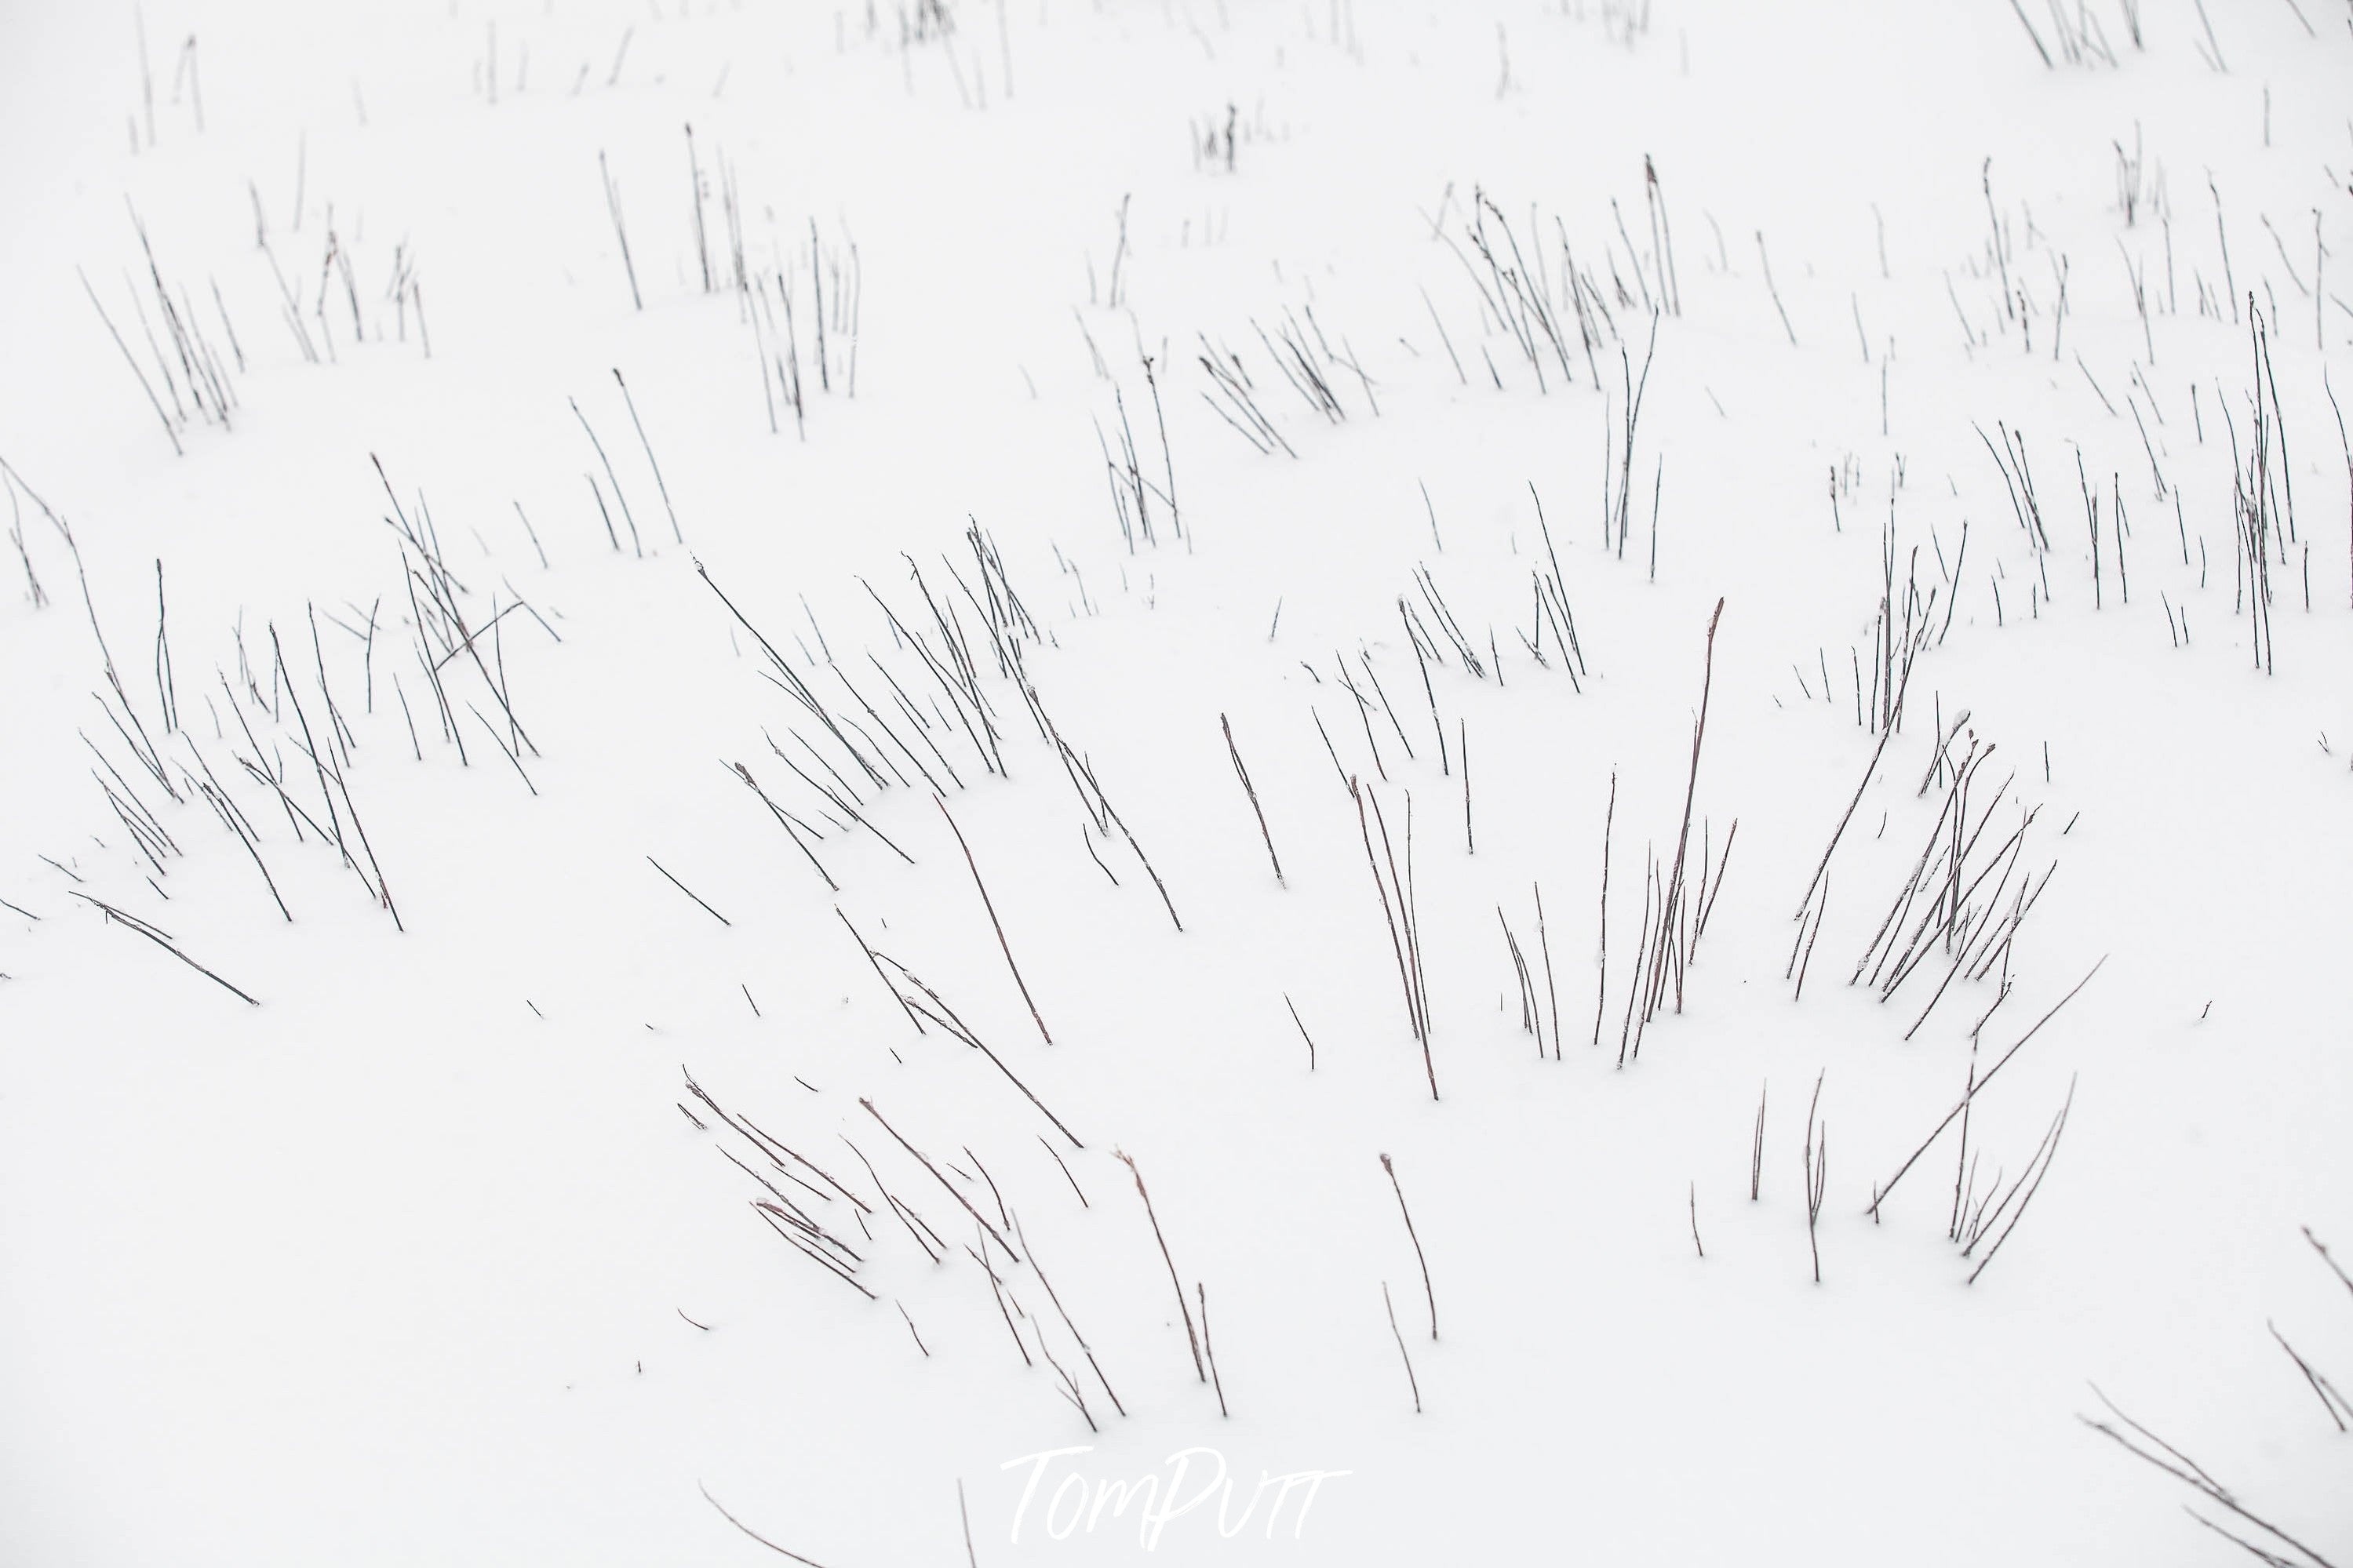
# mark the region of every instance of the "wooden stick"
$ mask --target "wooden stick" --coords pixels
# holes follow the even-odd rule
[[[1221,1417],[1230,1418],[1214,1357],[1213,1342],[1210,1338],[1208,1310],[1206,1303],[1206,1286],[1197,1282],[1197,1291],[1201,1312],[1201,1325],[1204,1347],[1211,1374],[1211,1381],[1219,1404]]]
[[[1968,1108],[1977,1093],[1981,1092],[2008,1062],[2063,1008],[2079,994],[2105,963],[2105,954],[2077,984],[2066,994],[2012,1046],[1944,1118],[1888,1182],[1877,1192],[1868,1212],[1876,1217],[1881,1205],[1912,1166],[1950,1123]]]
[[[69,889],[70,896],[79,898],[100,909],[108,919],[139,933],[249,1005],[257,1007],[261,1005],[258,999],[186,955],[164,933],[139,919],[88,895]]]
[[[938,1170],[927,1157],[911,1144],[881,1116],[871,1099],[861,1098],[859,1102],[910,1155],[922,1164],[977,1223],[987,1236],[1004,1248],[1009,1258],[1020,1261],[1012,1247],[960,1192]]]
[[[1261,805],[1241,759],[1227,715],[1220,713],[1220,721],[1235,770],[1257,816],[1278,884],[1284,885],[1284,878],[1275,851]]]
[[[708,1502],[731,1524],[743,1533],[765,1547],[794,1562],[804,1564],[808,1568],[824,1568],[821,1564],[776,1543],[756,1532],[734,1516],[710,1493],[706,1486],[698,1481],[698,1488]]]
[[[1169,1272],[1179,1304],[1198,1379],[1204,1382],[1208,1381],[1198,1337],[1196,1331],[1189,1308],[1182,1292],[1181,1281],[1140,1173],[1134,1159],[1121,1151],[1114,1150],[1115,1156],[1130,1169]]]
[[[1401,1332],[1398,1326],[1388,1288],[1385,1280],[1382,1286],[1384,1300],[1391,1328],[1407,1371],[1414,1402],[1415,1412],[1418,1415],[1423,1412],[1419,1394],[1418,1380],[1415,1376]]]
[[[669,881],[724,926],[732,926],[732,921],[695,893],[649,855],[649,863]]]
[[[1757,1202],[1761,1187],[1761,1174],[1767,1104],[1769,1094],[1769,1079],[1760,1089],[1760,1101],[1752,1141],[1752,1163],[1751,1202]]]
[[[1433,1292],[1425,1255],[1414,1226],[1390,1156],[1384,1152],[1379,1157],[1382,1168],[1390,1177],[1409,1237],[1415,1247],[1424,1279],[1430,1318],[1430,1336],[1434,1342],[1439,1338]]]
[[[1284,997],[1286,1006],[1308,1047],[1311,1073],[1314,1068],[1315,1047],[1312,1037],[1305,1029],[1304,1026],[1289,996],[1285,993]]]
[[[1103,1372],[1083,1335],[1080,1333],[1067,1310],[1060,1301],[1039,1263],[1034,1247],[1029,1243],[1016,1215],[1012,1222],[1015,1233],[1029,1254],[1029,1266],[1046,1289],[1052,1303],[1084,1355],[1114,1407],[1124,1418],[1127,1414]],[[1206,1328],[1206,1307],[1204,1307],[1204,1323]]]
[[[837,915],[859,944],[880,980],[884,984],[919,1034],[928,1034],[921,1020],[904,996],[882,971],[877,955],[848,920],[846,915],[836,906]]]
[[[1599,940],[1599,958],[1597,985],[1597,1008],[1592,1045],[1598,1048],[1606,1009],[1607,967],[1607,899],[1609,884],[1611,841],[1614,826],[1614,805],[1617,790],[1617,774],[1613,767],[1608,805],[1606,809],[1604,847],[1600,889]]]
[[[943,798],[935,794],[934,800],[963,850],[1008,965],[1025,1001],[1029,1005],[1045,1043],[1052,1045],[1051,1037],[1020,973],[1010,952],[1009,945],[985,887],[969,847],[946,808]]]

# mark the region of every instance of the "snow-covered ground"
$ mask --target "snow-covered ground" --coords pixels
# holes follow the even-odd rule
[[[2353,459],[2336,405],[2353,394],[2353,9],[2338,0],[1972,0],[1958,5],[951,0],[881,4],[0,2],[0,1562],[14,1564],[1402,1563],[2353,1563],[2353,1058],[2342,979],[2353,927]]]

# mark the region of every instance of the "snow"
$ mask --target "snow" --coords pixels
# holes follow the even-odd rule
[[[2328,393],[2346,367],[2351,15],[2319,3],[1906,7],[974,0],[915,7],[157,0],[133,7],[0,5],[0,462],[24,556],[0,564],[0,1563],[2192,1563],[2243,1557],[2180,1504],[2301,1565],[2353,1558],[2348,1437],[2289,1353],[2353,1388],[2353,1254],[2346,1037],[2353,472]],[[1646,898],[1671,877],[1690,792],[1689,879],[1722,895],[1650,1021],[1630,1012]],[[1869,955],[1926,846],[1935,872],[1894,927],[1897,954],[1941,906],[1974,931],[1960,974],[1934,925],[1885,1001]],[[2093,1431],[2105,1398],[2210,1472],[2260,1525]],[[2261,659],[2233,507],[2255,472],[2275,622]],[[173,346],[139,232],[233,404],[212,418]],[[1425,1060],[1382,903],[1408,887],[1430,1023]],[[1887,560],[1904,706],[1882,749],[1873,678]],[[793,1205],[859,1259],[845,1283],[754,1205]],[[1236,355],[1278,444],[1214,401],[1208,353]],[[1559,347],[1497,319],[1509,267],[1556,313]],[[2038,546],[1991,451],[2017,435],[2049,541]],[[1974,743],[1966,854],[1949,881],[1947,795]],[[1958,1121],[1870,1212],[1907,1156],[2023,1037]],[[1955,1184],[1998,1217],[1964,1256]],[[925,590],[970,651],[961,679]]]

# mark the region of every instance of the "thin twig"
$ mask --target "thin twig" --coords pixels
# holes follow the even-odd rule
[[[944,799],[935,795],[935,803],[951,827],[965,855],[1012,974],[1046,1044],[1052,1045],[1052,1039],[1011,954],[1008,942],[980,876],[970,848],[945,806]]]

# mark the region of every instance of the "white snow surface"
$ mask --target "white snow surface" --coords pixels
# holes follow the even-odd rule
[[[1734,4],[953,0],[909,5],[0,0],[0,1563],[14,1564],[1460,1563],[2353,1563],[2353,1088],[2343,957],[2353,943],[2353,465],[2334,405],[2353,392],[2353,10],[2339,0]]]

